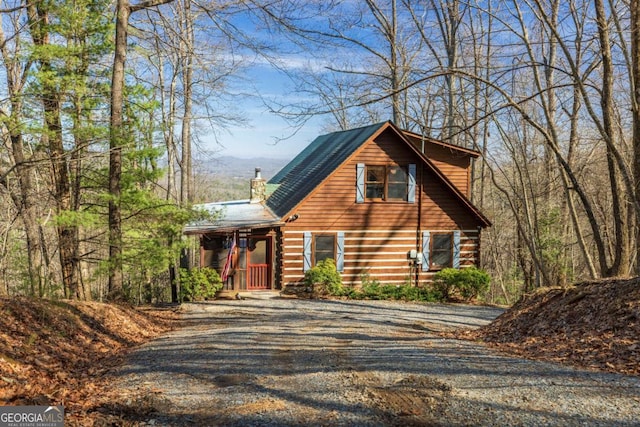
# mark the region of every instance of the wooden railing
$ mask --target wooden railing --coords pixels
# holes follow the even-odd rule
[[[269,277],[267,264],[257,264],[249,266],[247,289],[270,289]]]

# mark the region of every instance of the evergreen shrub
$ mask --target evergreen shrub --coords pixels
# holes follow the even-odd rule
[[[313,290],[313,295],[325,295],[342,296],[344,289],[342,282],[341,276],[336,267],[335,260],[328,258],[319,262],[305,273],[305,284]]]
[[[465,301],[471,301],[487,291],[489,289],[490,277],[485,271],[472,266],[472,267],[462,269],[446,268],[435,274],[433,287],[436,291],[442,294],[443,300],[451,301],[461,299]]]
[[[200,301],[214,298],[217,292],[221,290],[223,286],[222,280],[216,270],[211,268],[202,268],[189,270],[185,269],[180,269],[180,293],[182,301]]]

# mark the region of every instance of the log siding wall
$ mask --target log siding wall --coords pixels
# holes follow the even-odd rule
[[[342,231],[345,235],[344,270],[341,275],[345,285],[360,286],[364,275],[383,284],[415,284],[416,277],[420,285],[432,280],[436,271],[424,272],[409,259],[408,255],[411,250],[421,251],[421,232],[417,235],[415,230],[326,230],[306,230],[314,234],[336,233]],[[304,279],[303,246],[304,231],[286,231],[282,234],[283,254],[281,283],[285,286],[297,286],[302,284]],[[465,268],[476,264],[479,245],[479,234],[477,229],[473,230],[461,230],[460,268]],[[428,230],[433,233],[450,232],[452,230]]]
[[[472,157],[471,155],[463,152],[430,142],[427,140],[424,145],[424,153],[441,172],[446,175],[451,182],[464,194],[469,198],[471,193],[470,182],[470,177]],[[422,143],[421,139],[409,138],[412,143],[420,150]]]

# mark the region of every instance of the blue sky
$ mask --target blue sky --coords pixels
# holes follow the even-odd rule
[[[247,36],[265,45],[274,47],[273,51],[267,50],[268,59],[249,49],[241,48],[231,53],[234,61],[239,60],[244,64],[244,68],[232,83],[232,91],[238,95],[232,106],[235,113],[239,113],[243,119],[249,122],[245,125],[230,125],[226,131],[219,130],[215,136],[203,136],[202,140],[207,141],[206,149],[214,152],[216,157],[231,156],[243,158],[262,157],[291,159],[301,151],[318,136],[327,133],[329,117],[313,117],[300,128],[295,128],[283,118],[269,111],[263,100],[267,100],[274,105],[287,106],[306,104],[316,104],[318,100],[314,99],[307,103],[302,94],[294,90],[293,85],[285,73],[290,72],[294,74],[302,70],[323,70],[327,64],[315,50],[294,45],[287,37],[276,31],[270,31],[249,15],[239,14],[234,17],[234,24],[242,32],[246,32]],[[277,68],[270,62],[277,61]]]
[[[242,158],[262,157],[291,159],[302,150],[319,135],[324,133],[319,118],[304,125],[301,129],[291,136],[294,131],[285,120],[273,113],[269,113],[264,105],[254,100],[247,100],[237,107],[246,114],[250,121],[248,126],[231,126],[228,131],[218,136],[219,145],[209,139],[211,146],[206,148],[214,149],[216,156],[232,156]]]
[[[324,132],[322,128],[323,119],[319,117],[309,121],[302,128],[296,129],[283,118],[274,113],[270,112],[260,97],[277,102],[284,105],[296,101],[297,94],[293,92],[288,83],[287,78],[277,71],[264,64],[255,64],[248,71],[248,81],[241,90],[251,92],[252,96],[238,96],[238,103],[234,106],[244,119],[249,122],[245,125],[239,125],[231,126],[227,132],[222,132],[218,136],[219,145],[215,148],[219,156],[231,156],[243,158],[259,157],[282,158],[291,159],[308,145],[311,141]]]
[[[326,118],[314,117],[300,128],[295,128],[283,118],[269,111],[263,100],[280,105],[291,105],[299,102],[301,95],[294,90],[290,81],[282,70],[291,71],[318,66],[313,59],[307,57],[303,51],[293,54],[280,53],[279,57],[271,59],[278,61],[279,70],[262,58],[250,53],[245,60],[245,67],[239,76],[239,80],[233,83],[233,91],[238,94],[233,109],[249,123],[228,126],[227,131],[220,131],[217,135],[217,144],[213,136],[203,138],[207,145],[206,149],[215,151],[215,157],[230,156],[243,158],[262,157],[291,159],[301,151],[318,136],[326,132]]]

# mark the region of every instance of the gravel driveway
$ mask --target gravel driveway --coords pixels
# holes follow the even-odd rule
[[[560,365],[529,361],[501,356],[480,344],[439,338],[434,332],[455,327],[474,327],[487,323],[500,314],[500,309],[449,305],[415,304],[381,301],[323,301],[272,299],[260,300],[219,301],[184,305],[185,326],[138,349],[115,374],[114,385],[121,392],[123,409],[129,408],[129,417],[143,425],[251,426],[332,425],[364,426],[451,425],[535,426],[550,425],[575,426],[623,426],[640,425],[640,378],[582,371]]]

